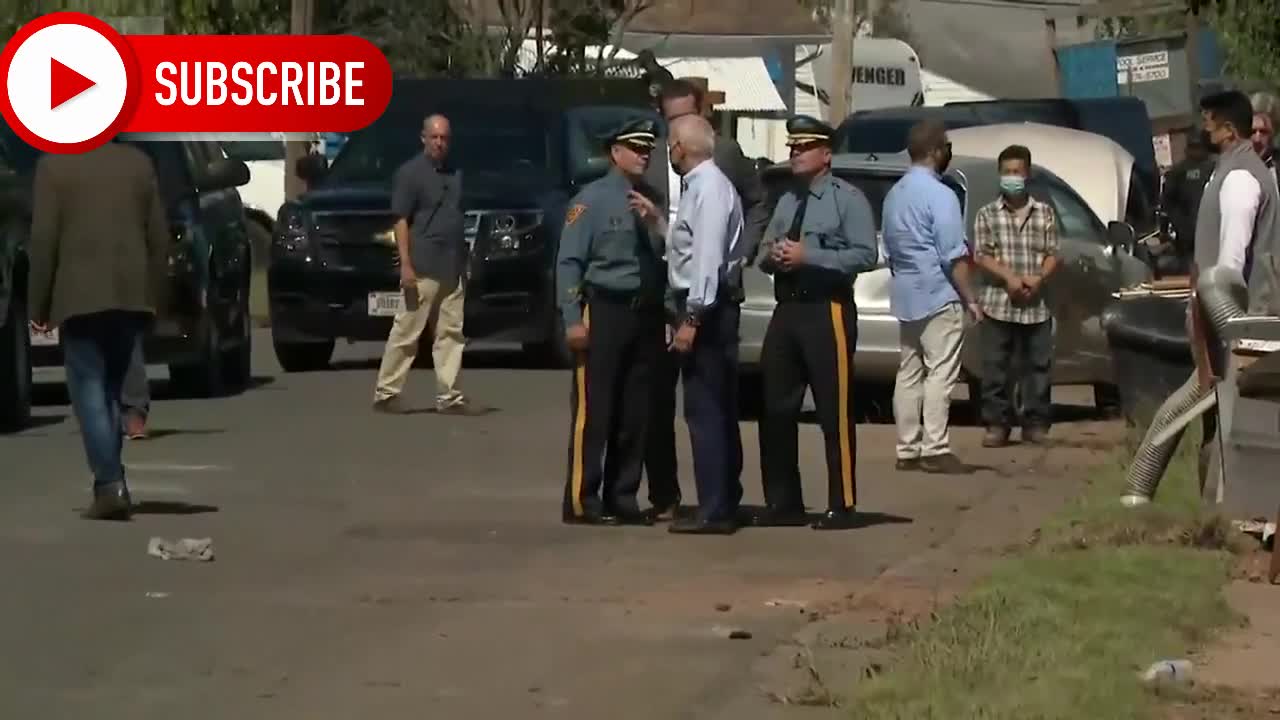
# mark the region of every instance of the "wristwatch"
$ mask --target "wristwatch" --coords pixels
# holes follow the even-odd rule
[[[681,324],[696,328],[699,327],[701,323],[700,312],[690,311],[686,311]]]

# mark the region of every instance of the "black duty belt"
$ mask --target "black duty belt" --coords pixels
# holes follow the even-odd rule
[[[775,301],[779,303],[790,302],[852,302],[854,298],[853,287],[845,285],[833,286],[825,284],[813,284],[780,282],[775,280],[774,290]]]
[[[595,286],[588,286],[584,294],[588,301],[596,301],[628,306],[633,309],[660,309],[663,304],[662,297],[650,291],[641,290],[621,291]]]

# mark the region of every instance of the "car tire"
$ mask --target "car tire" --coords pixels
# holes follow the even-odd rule
[[[3,327],[0,327],[0,432],[15,432],[23,429],[29,424],[31,413],[32,375],[27,311],[24,303],[14,297],[10,303]]]
[[[273,346],[276,357],[282,369],[289,373],[312,372],[325,369],[329,366],[335,344],[333,340],[310,343],[290,343],[282,342],[273,339]]]
[[[232,349],[225,351],[222,361],[226,383],[231,391],[239,392],[248,388],[252,380],[252,346],[253,324],[247,295],[241,302],[237,327],[239,339]]]
[[[213,316],[206,312],[199,323],[200,337],[197,362],[189,365],[170,365],[170,382],[182,394],[203,398],[219,397],[226,394],[227,388],[226,379],[227,375],[224,363],[224,352],[221,347],[221,333]]]
[[[574,355],[566,343],[563,324],[559,317],[559,312],[555,309],[548,337],[540,341],[523,344],[524,353],[536,364],[556,369],[568,369],[573,367],[575,363]]]
[[[1099,416],[1104,419],[1114,419],[1124,415],[1120,389],[1113,384],[1093,384],[1094,403]]]

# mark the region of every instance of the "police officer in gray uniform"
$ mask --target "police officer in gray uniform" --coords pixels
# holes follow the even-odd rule
[[[602,178],[587,185],[572,201],[566,215],[557,258],[556,284],[567,343],[576,356],[571,395],[571,428],[563,520],[572,524],[652,524],[652,519],[638,507],[637,494],[640,487],[654,371],[663,347],[665,329],[664,302],[665,280],[656,243],[631,206],[630,194],[642,180],[656,136],[652,120],[628,121],[606,138],[611,170]]]
[[[779,199],[765,235],[760,268],[773,276],[777,304],[764,337],[761,356],[764,410],[760,426],[761,459],[766,507],[754,521],[759,525],[791,526],[807,524],[798,466],[798,421],[806,388],[811,388],[825,441],[829,488],[828,511],[812,525],[816,529],[854,528],[856,504],[853,375],[853,359],[857,336],[857,316],[852,287],[857,274],[875,269],[878,260],[875,220],[869,203],[861,191],[830,174],[832,127],[811,117],[797,116],[787,123],[790,162],[796,185]]]

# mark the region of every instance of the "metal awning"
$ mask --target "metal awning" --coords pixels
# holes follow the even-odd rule
[[[676,77],[706,77],[710,90],[724,92],[725,100],[715,109],[742,112],[786,112],[787,108],[776,87],[761,56],[727,57],[665,57],[659,54],[656,61]],[[527,38],[520,49],[519,63],[523,69],[536,65],[536,42]],[[619,47],[612,57],[613,62],[636,59],[636,53]],[[588,58],[595,58],[602,52],[601,48],[593,46],[586,49]],[[608,58],[610,51],[606,48],[602,50]]]
[[[745,112],[787,112],[787,105],[783,101],[761,57],[716,57],[658,58],[658,62],[676,77],[706,77],[710,90],[723,92],[726,100],[715,109]]]

